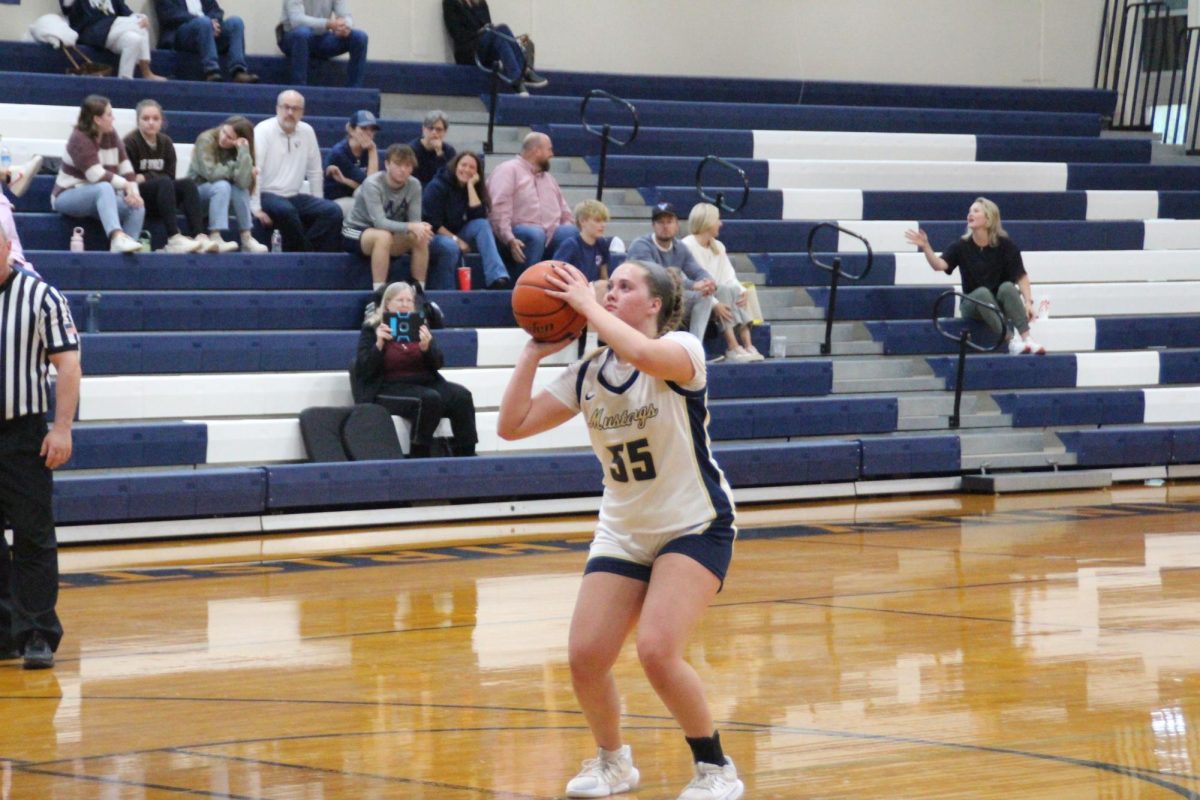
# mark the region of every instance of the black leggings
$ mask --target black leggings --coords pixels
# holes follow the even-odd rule
[[[434,432],[444,416],[450,420],[453,436],[452,444],[456,455],[474,455],[477,440],[475,409],[471,392],[461,385],[447,381],[438,376],[421,383],[393,381],[385,381],[381,386],[376,402],[387,407],[387,396],[414,398],[420,400],[420,408],[413,429],[412,443],[426,448],[432,441]]]
[[[186,219],[190,235],[195,235],[204,231],[204,214],[196,184],[190,179],[174,179],[164,176],[149,178],[138,186],[144,201],[147,216],[157,215],[165,225],[169,237],[180,233],[177,220],[178,210],[182,210]]]

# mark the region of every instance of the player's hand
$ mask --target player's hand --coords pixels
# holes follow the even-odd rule
[[[575,266],[560,262],[555,264],[552,270],[546,273],[546,280],[558,290],[547,289],[545,293],[564,300],[577,312],[584,313],[584,309],[589,305],[597,305],[595,292],[588,278]]]

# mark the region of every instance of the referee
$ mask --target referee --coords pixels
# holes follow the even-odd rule
[[[78,403],[81,374],[78,336],[66,301],[56,289],[28,273],[16,270],[9,264],[11,244],[0,229],[0,391],[4,413],[0,426],[0,530],[6,521],[14,531],[12,550],[0,534],[0,659],[23,658],[24,669],[51,668],[63,631],[55,609],[58,591],[57,545],[52,510],[52,470],[66,462],[72,454],[71,426]],[[54,425],[48,429],[46,415],[49,408],[48,364],[57,370]]]

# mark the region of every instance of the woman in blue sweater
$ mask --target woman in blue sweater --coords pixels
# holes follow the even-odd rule
[[[503,289],[509,286],[509,275],[498,251],[491,226],[487,218],[490,207],[490,199],[482,176],[483,168],[479,157],[471,151],[462,151],[423,189],[422,216],[432,227],[436,235],[430,246],[431,267],[428,275],[453,276],[463,254],[473,250],[481,255],[486,285],[491,289]],[[434,286],[431,279],[429,289],[445,289],[453,286]]]

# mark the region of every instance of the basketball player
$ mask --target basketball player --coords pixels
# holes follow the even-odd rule
[[[637,625],[637,654],[650,683],[683,730],[693,754],[695,773],[679,800],[737,800],[745,790],[732,761],[723,754],[699,676],[683,656],[688,637],[722,585],[736,534],[731,490],[711,454],[707,432],[705,353],[698,338],[675,329],[682,314],[682,281],[679,273],[649,262],[626,262],[614,271],[602,307],[586,277],[572,265],[558,264],[546,280],[561,289],[546,293],[568,302],[607,345],[568,367],[552,384],[532,396],[532,387],[538,361],[570,344],[528,342],[519,356],[499,411],[498,435],[511,441],[556,427],[581,411],[586,418],[592,446],[606,473],[600,515],[574,611],[569,637],[569,659],[574,690],[598,747],[597,757],[584,762],[582,771],[567,784],[568,797],[601,797],[634,790],[640,777],[628,745],[621,742],[619,695],[610,671],[629,632]]]

